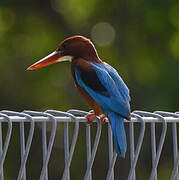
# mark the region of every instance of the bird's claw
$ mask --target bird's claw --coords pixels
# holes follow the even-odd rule
[[[108,116],[107,116],[103,114],[102,114],[98,116],[97,115],[93,113],[94,114],[89,114],[84,117],[87,119],[88,119],[88,121],[84,123],[86,124],[90,124],[90,126],[93,122],[93,118],[98,117],[96,118],[100,119],[102,124],[106,123],[108,120]]]
[[[97,116],[93,113],[94,114],[89,114],[84,117],[89,121],[85,122],[85,124],[90,124],[91,125],[93,121],[93,118]]]
[[[108,121],[108,117],[106,115],[102,114],[99,116],[98,116],[101,121],[102,124],[106,123]]]

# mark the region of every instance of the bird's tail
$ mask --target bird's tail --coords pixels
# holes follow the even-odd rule
[[[127,149],[126,136],[124,125],[124,119],[114,112],[111,112],[109,113],[111,125],[113,134],[113,136],[115,147],[117,154],[118,154],[124,158],[125,157],[126,149]]]

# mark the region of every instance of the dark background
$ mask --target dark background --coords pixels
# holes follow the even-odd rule
[[[41,111],[48,109],[54,109],[65,111],[72,108],[89,111],[89,107],[76,90],[70,72],[70,64],[66,62],[31,72],[27,72],[26,68],[33,63],[55,50],[60,42],[65,38],[74,35],[82,35],[92,39],[96,46],[98,52],[101,59],[107,62],[116,68],[130,89],[132,99],[131,104],[132,110],[144,110],[149,111],[162,110],[174,112],[178,110],[179,85],[178,80],[179,56],[179,4],[177,0],[147,0],[112,0],[108,1],[98,0],[92,0],[88,1],[80,0],[12,0],[0,0],[0,97],[1,101],[0,105],[0,109],[5,109],[19,111],[26,109]],[[14,124],[13,135],[7,156],[7,161],[5,165],[5,176],[7,180],[16,179],[20,163],[19,154],[20,154],[18,124]],[[50,160],[49,169],[49,179],[60,179],[63,169],[63,126],[59,125],[52,156]],[[41,152],[40,140],[41,126],[37,124],[34,138],[28,163],[27,174],[28,179],[38,179],[41,166]],[[86,164],[85,159],[85,132],[84,125],[81,125],[80,135],[72,163],[72,179],[78,179],[83,176]],[[142,149],[137,168],[137,179],[148,179],[151,165],[150,136],[148,125],[145,137],[145,143]],[[170,126],[169,127],[159,168],[159,179],[169,179],[172,168],[172,138]],[[94,171],[93,175],[94,179],[104,179],[108,166],[106,140],[101,140],[94,166]],[[118,158],[116,166],[116,179],[125,179],[129,170],[129,153],[128,151],[125,160]],[[106,128],[104,125],[102,139],[107,139]],[[157,129],[157,134],[161,133],[161,125]],[[128,133],[127,125],[126,129]]]

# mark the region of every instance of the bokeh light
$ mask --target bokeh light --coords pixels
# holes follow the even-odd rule
[[[99,22],[101,23],[97,23],[92,29],[91,34],[92,39],[97,45],[102,46],[110,45],[114,40],[115,38],[115,30],[112,25],[106,22]]]
[[[78,28],[86,26],[89,22],[87,21],[90,19],[94,12],[96,8],[98,1],[99,0],[82,1],[84,0],[67,0],[63,1],[59,0],[51,0],[51,4],[53,9],[57,12],[61,14],[67,23],[74,28]]]

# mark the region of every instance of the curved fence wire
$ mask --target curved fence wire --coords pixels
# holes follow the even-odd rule
[[[52,110],[48,110],[44,112],[29,111],[17,112],[4,110],[0,112],[0,179],[4,180],[4,164],[6,160],[6,156],[10,140],[13,134],[13,123],[19,123],[20,131],[20,143],[21,161],[18,174],[19,175],[13,179],[26,180],[27,162],[28,159],[32,141],[34,137],[34,129],[37,123],[41,123],[42,127],[42,147],[37,147],[42,149],[43,159],[41,170],[39,177],[40,180],[48,180],[48,167],[57,130],[57,123],[64,123],[64,156],[65,164],[61,179],[66,180],[74,179],[70,177],[70,168],[74,152],[77,147],[76,147],[79,131],[79,124],[88,120],[83,117],[92,112],[88,112],[77,110],[70,110],[66,112]],[[152,160],[150,175],[146,178],[152,180],[157,180],[158,174],[158,167],[161,154],[166,137],[167,127],[170,122],[172,125],[172,138],[173,160],[171,175],[171,180],[176,180],[179,178],[178,173],[179,158],[177,136],[177,123],[179,123],[179,112],[174,113],[159,111],[154,112],[134,111],[131,114],[132,117],[130,121],[125,120],[129,127],[129,138],[130,164],[130,169],[128,173],[128,180],[136,180],[136,167],[143,143],[144,137],[146,130],[146,124],[150,125],[150,141]],[[84,125],[86,129],[86,171],[82,179],[88,180],[92,180],[92,169],[101,136],[102,125],[98,119],[94,119],[94,123],[97,123],[97,128],[94,141],[92,146],[91,139],[91,125],[88,124]],[[105,176],[107,180],[115,180],[115,166],[117,155],[113,147],[113,138],[110,124],[107,121],[108,125],[107,133],[108,131],[108,158],[108,171]],[[156,140],[156,124],[161,123],[162,128],[158,143]],[[72,138],[73,139],[69,140],[69,123],[74,123],[74,128]],[[135,124],[140,124],[139,133],[138,137],[135,139]],[[4,138],[2,138],[3,124],[4,122],[7,126],[6,134]],[[47,122],[51,124],[50,134],[47,139]],[[29,128],[28,132],[25,132],[24,123],[29,123]]]

